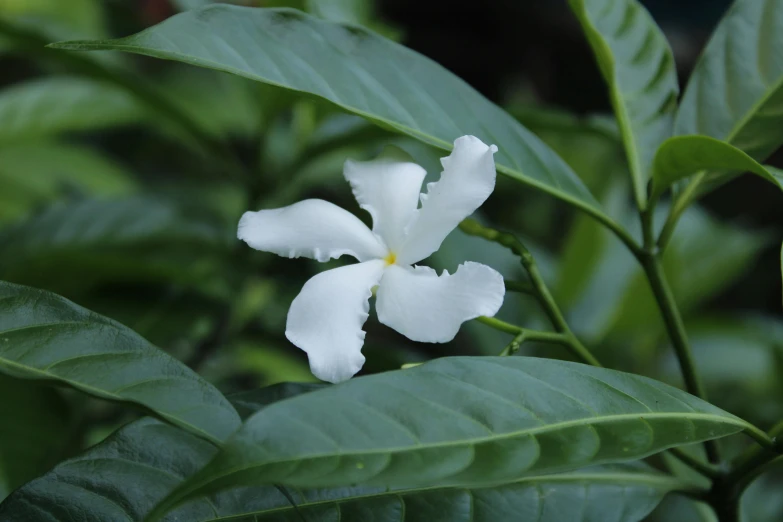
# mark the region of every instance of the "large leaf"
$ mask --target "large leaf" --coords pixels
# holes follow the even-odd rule
[[[70,295],[73,291],[82,291],[101,281],[171,281],[194,285],[203,283],[215,270],[216,262],[228,251],[230,234],[209,215],[164,198],[147,195],[113,199],[81,201],[54,205],[0,233],[0,279],[22,284],[38,285]]]
[[[522,476],[574,469],[592,464],[634,460],[673,446],[720,437],[752,428],[745,422],[679,390],[644,377],[562,361],[521,357],[458,357],[441,359],[409,369],[367,376],[273,404],[248,419],[211,463],[171,494],[155,513],[159,515],[188,499],[231,487],[276,484],[298,487],[321,487],[359,484],[388,487],[495,484],[515,480]]]
[[[363,487],[312,490],[286,489],[297,508],[275,487],[233,489],[209,498],[203,497],[168,514],[165,521],[212,522],[225,519],[261,522],[313,520],[334,520],[364,522],[371,520],[402,520],[406,522],[489,522],[535,518],[540,522],[635,522],[640,520],[670,491],[691,486],[641,465],[616,465],[559,475],[526,478],[488,488],[410,488],[397,490]],[[34,520],[46,513],[56,516],[59,522],[138,522],[171,490],[209,461],[217,451],[214,446],[187,433],[147,417],[127,426],[84,454],[61,464],[44,476],[25,485],[0,506],[0,516],[13,520]]]
[[[15,85],[0,92],[0,121],[4,122],[0,128],[0,142],[19,141],[48,136],[62,132],[96,130],[138,121],[143,115],[133,98],[129,94],[117,87],[91,79],[66,77],[47,77]]]
[[[92,195],[122,195],[135,191],[136,184],[131,175],[119,164],[95,150],[81,146],[52,143],[27,143],[0,147],[0,221],[12,219],[63,194],[76,192]]]
[[[177,360],[156,348],[129,329],[116,322],[89,311],[55,294],[9,283],[0,283],[0,372],[19,378],[34,379],[72,387],[100,398],[140,405],[169,421],[213,441],[222,441],[239,426],[239,417],[231,405],[215,388]]]
[[[0,417],[2,424],[0,431],[0,502],[14,489],[44,471],[55,462],[68,441],[69,415],[69,408],[55,390],[28,382],[0,375]]]
[[[638,205],[643,206],[647,198],[646,187],[651,174],[654,153],[660,144],[671,135],[677,97],[679,91],[673,57],[665,37],[647,11],[635,0],[569,0],[572,8],[581,22],[594,53],[603,76],[609,87],[610,98],[622,134]]]
[[[258,9],[224,5],[217,5],[177,15],[154,27],[135,35],[117,40],[58,43],[57,48],[76,50],[123,50],[225,71],[289,89],[315,94],[376,123],[444,149],[450,149],[456,137],[471,133],[500,148],[495,156],[499,171],[594,213],[599,213],[597,202],[570,168],[537,138],[502,110],[438,64],[410,50],[363,29],[321,20],[291,9]]]
[[[783,143],[783,61],[779,60],[777,52],[783,45],[783,4],[776,0],[737,0],[726,13],[707,45],[688,83],[676,117],[675,133],[679,135],[704,134],[729,143],[761,162]],[[705,181],[721,182],[731,174],[718,172],[692,180],[691,197],[707,187]]]
[[[659,195],[673,183],[696,172],[706,170],[747,171],[758,175],[774,184],[779,188],[783,188],[783,176],[779,176],[777,172],[770,171],[741,150],[728,143],[705,136],[677,136],[669,139],[662,144],[655,155],[654,166],[654,194]]]

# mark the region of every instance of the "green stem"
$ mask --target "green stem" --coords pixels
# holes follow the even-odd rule
[[[549,319],[562,339],[562,343],[577,357],[586,363],[594,366],[601,367],[600,363],[577,338],[570,329],[554,298],[545,283],[543,278],[531,253],[514,235],[502,232],[486,227],[471,219],[466,219],[461,222],[459,226],[461,230],[467,234],[483,238],[497,243],[509,249],[520,258],[521,263],[527,272],[531,280],[533,293],[537,297]],[[536,340],[527,335],[525,340]]]
[[[517,336],[522,336],[527,340],[545,343],[560,344],[567,344],[567,338],[563,334],[529,329],[517,326],[495,318],[481,316],[475,320],[500,331]]]
[[[679,448],[672,448],[668,451],[678,459],[701,474],[711,479],[715,479],[721,476],[720,470],[714,466],[703,462],[700,460],[690,455]]]
[[[669,336],[680,366],[687,391],[696,396],[706,400],[706,393],[698,373],[680,312],[663,268],[660,252],[655,243],[654,224],[655,200],[651,200],[646,210],[640,213],[643,236],[644,248],[639,258],[661,312]],[[716,441],[708,441],[704,443],[708,459],[713,464],[720,462],[719,450]]]
[[[744,477],[751,475],[760,468],[765,466],[771,461],[779,457],[779,455],[783,450],[783,443],[779,438],[783,433],[783,421],[779,421],[767,434],[772,446],[756,445],[752,446],[735,460],[732,471],[729,475],[729,479],[734,482],[745,482]]]
[[[695,363],[682,318],[664,272],[660,257],[655,253],[644,256],[643,267],[659,307],[682,372],[686,388],[689,393],[706,400],[706,393],[696,368]],[[706,441],[705,446],[709,462],[716,463],[720,461],[717,445],[714,441]]]
[[[657,242],[658,248],[661,252],[664,251],[671,239],[679,219],[690,203],[693,199],[696,190],[707,173],[703,171],[693,176],[683,192],[677,197],[673,201],[669,214],[658,238]]]

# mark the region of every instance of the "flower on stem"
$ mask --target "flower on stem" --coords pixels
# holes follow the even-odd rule
[[[414,341],[442,343],[453,340],[463,322],[481,316],[494,316],[502,304],[505,291],[502,275],[481,263],[465,262],[451,276],[445,271],[440,276],[431,268],[414,265],[434,253],[452,230],[486,200],[494,189],[496,175],[493,154],[497,149],[472,136],[465,136],[455,140],[453,152],[441,161],[444,169],[438,182],[428,184],[426,194],[420,191],[426,172],[416,163],[386,159],[345,163],[344,173],[360,206],[371,214],[373,224],[372,231],[352,214],[326,201],[311,198],[283,208],[244,213],[239,223],[237,236],[253,248],[291,258],[304,256],[323,262],[346,254],[355,257],[360,263],[321,272],[308,280],[289,308],[285,337],[307,353],[312,373],[323,381],[338,382],[348,379],[360,370],[365,359],[361,352],[365,335],[362,327],[367,318],[372,289],[377,286],[376,307],[379,321]]]

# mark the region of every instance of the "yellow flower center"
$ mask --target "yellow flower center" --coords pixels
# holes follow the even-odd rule
[[[387,265],[391,265],[395,263],[396,261],[396,254],[390,251],[384,260],[385,261]]]

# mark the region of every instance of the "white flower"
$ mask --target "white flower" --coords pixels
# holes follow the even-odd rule
[[[292,304],[287,317],[286,338],[308,354],[312,373],[323,381],[338,382],[348,379],[361,369],[365,359],[361,352],[365,334],[362,327],[367,318],[372,290],[377,284],[376,305],[379,321],[413,340],[421,342],[447,342],[453,339],[464,321],[481,316],[493,316],[501,306],[505,291],[502,276],[490,267],[467,261],[451,276],[445,270],[440,277],[432,268],[413,265],[434,253],[449,233],[488,198],[494,188],[496,175],[493,154],[497,149],[472,136],[456,139],[451,155],[441,160],[444,169],[438,182],[428,184],[426,194],[419,194],[426,171],[415,163],[382,159],[366,162],[346,161],[344,173],[360,206],[371,214],[373,225],[372,231],[351,213],[323,200],[305,200],[284,208],[245,213],[239,222],[238,237],[253,248],[292,258],[306,256],[322,262],[347,254],[356,258],[359,263],[322,272],[308,280]]]

